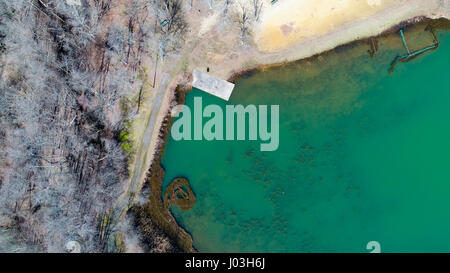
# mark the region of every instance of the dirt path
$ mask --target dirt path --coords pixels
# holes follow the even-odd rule
[[[162,106],[164,105],[163,102],[170,79],[169,74],[163,73],[156,92],[151,108],[151,112],[146,124],[144,133],[139,147],[136,152],[136,161],[130,174],[130,180],[128,184],[128,188],[124,196],[121,197],[115,209],[114,213],[119,219],[125,214],[128,209],[130,204],[137,193],[139,193],[143,184],[147,172],[152,161],[156,143],[155,139],[158,137],[159,127],[157,121],[160,116]]]

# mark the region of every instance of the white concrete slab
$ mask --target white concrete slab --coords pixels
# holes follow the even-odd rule
[[[231,95],[234,88],[234,84],[227,81],[216,78],[206,73],[200,71],[194,68],[193,75],[193,87],[201,90],[215,96],[228,101]]]
[[[75,6],[81,6],[81,1],[79,0],[66,0],[66,2],[68,5]]]

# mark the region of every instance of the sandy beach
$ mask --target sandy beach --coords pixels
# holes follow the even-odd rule
[[[225,79],[240,71],[263,65],[293,61],[309,57],[353,41],[378,35],[396,25],[414,18],[425,17],[433,19],[443,17],[450,18],[450,0],[432,0],[427,1],[417,0],[348,0],[332,1],[322,0],[318,1],[310,0],[279,0],[274,6],[270,5],[269,1],[266,1],[260,19],[253,27],[253,36],[248,48],[239,48],[240,40],[231,31],[225,34],[217,28],[212,27],[210,32],[201,36],[202,40],[197,43],[195,47],[190,50],[189,70],[208,66],[214,76]],[[337,3],[342,3],[342,7]]]
[[[261,20],[261,24],[256,27],[255,34],[255,39],[258,49],[264,52],[270,52],[281,51],[300,42],[309,38],[324,35],[340,29],[343,25],[368,18],[383,10],[387,11],[396,5],[400,5],[405,11],[410,8],[407,7],[405,1],[391,0],[340,0],[336,1],[318,0],[314,1],[306,0],[295,1],[289,0],[285,0],[270,7],[266,8]],[[383,15],[383,17],[391,20],[390,16]]]

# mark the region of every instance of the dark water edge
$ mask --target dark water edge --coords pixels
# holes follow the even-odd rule
[[[191,235],[177,222],[170,211],[165,209],[161,199],[163,190],[162,187],[165,173],[160,161],[165,151],[166,144],[169,138],[169,129],[171,125],[172,119],[168,113],[161,130],[160,144],[149,172],[146,185],[147,187],[151,188],[152,195],[151,200],[148,204],[145,209],[148,214],[156,224],[174,240],[184,251],[188,252],[195,251],[193,244]],[[388,39],[392,34],[397,33],[399,29],[405,29],[405,34],[415,27],[436,22],[440,25],[444,25],[448,24],[448,20],[430,20],[426,18],[414,18],[414,19],[403,22],[375,37],[356,41],[336,47],[336,48],[308,58],[292,62],[257,67],[233,75],[229,80],[236,83],[239,79],[246,79],[250,78],[259,71],[264,70],[281,70],[293,65],[301,65],[313,62],[321,62],[324,57],[334,53],[343,54],[363,45],[367,45],[368,51],[370,48],[370,43],[375,39]],[[185,94],[190,91],[184,87],[178,87],[175,93],[175,99],[178,104],[184,104],[185,98]],[[386,64],[386,72],[389,65],[390,64]],[[351,55],[348,61],[351,61]]]
[[[318,58],[334,53],[341,53],[354,48],[359,45],[366,44],[370,47],[370,45],[373,39],[386,38],[393,34],[397,34],[401,28],[407,31],[411,28],[418,25],[435,23],[438,27],[438,29],[449,29],[450,20],[446,19],[447,18],[432,19],[422,16],[418,16],[405,21],[403,21],[389,28],[378,35],[348,42],[326,51],[312,55],[313,56],[292,61],[282,62],[265,65],[260,65],[242,70],[231,75],[227,80],[230,82],[235,83],[242,77],[249,77],[258,71],[274,68],[281,68],[285,66],[317,61]],[[190,89],[186,92],[192,91]]]

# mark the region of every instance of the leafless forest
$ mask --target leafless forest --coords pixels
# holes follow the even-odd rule
[[[148,57],[154,55],[165,57],[175,45],[175,34],[183,31],[184,26],[177,10],[180,4],[178,0],[145,1],[141,0],[129,0],[124,6],[122,1],[98,0],[0,0],[0,176],[0,228],[10,231],[16,242],[34,246],[37,251],[59,252],[65,250],[64,245],[71,240],[80,241],[83,252],[96,252],[107,251],[107,241],[101,231],[102,216],[112,209],[115,202],[125,189],[124,183],[127,178],[127,160],[130,155],[123,147],[120,137],[128,122],[134,118],[141,94],[137,95],[144,83],[140,74]],[[166,32],[156,32],[156,17],[154,13],[170,20]]]

